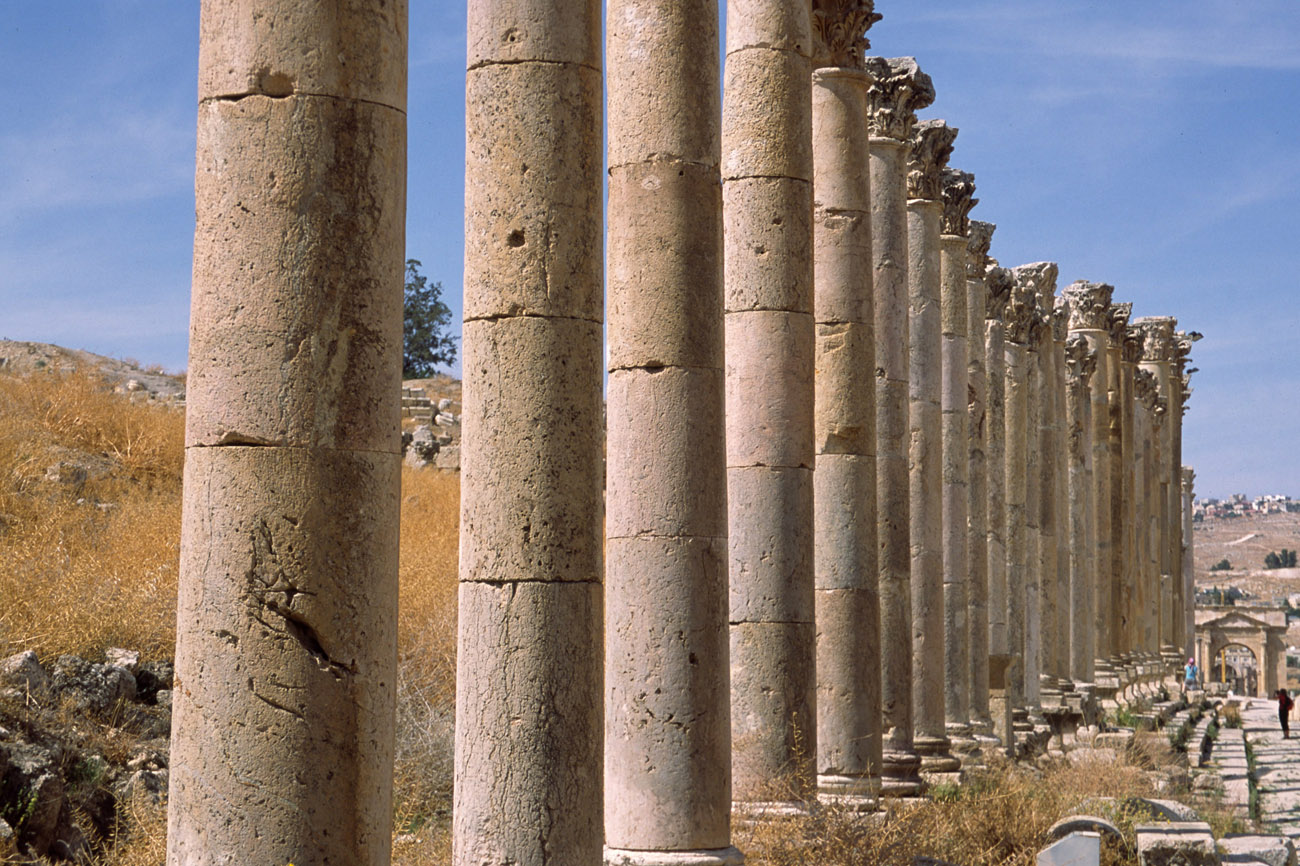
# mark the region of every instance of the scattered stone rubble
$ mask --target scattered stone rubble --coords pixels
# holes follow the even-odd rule
[[[169,662],[140,662],[138,653],[113,648],[102,663],[66,654],[44,664],[30,651],[0,660],[0,862],[39,857],[85,863],[96,841],[105,839],[118,828],[116,819],[120,806],[138,797],[157,805],[167,797],[172,668]]]
[[[459,471],[461,430],[460,403],[450,398],[441,398],[435,408],[423,388],[403,387],[402,417],[423,421],[410,430],[404,430],[402,436],[403,456],[406,464],[414,468],[433,468],[449,471]]]

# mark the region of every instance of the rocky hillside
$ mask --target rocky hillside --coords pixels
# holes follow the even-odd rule
[[[185,394],[184,376],[166,373],[158,366],[141,367],[137,361],[117,359],[80,350],[64,348],[53,344],[21,341],[0,340],[0,371],[23,375],[39,371],[70,372],[77,370],[93,373],[103,378],[118,392],[130,394],[136,399],[183,402]]]

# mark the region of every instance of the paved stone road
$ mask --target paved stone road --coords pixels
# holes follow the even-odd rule
[[[1243,712],[1243,725],[1247,739],[1255,755],[1257,785],[1260,803],[1261,829],[1283,834],[1293,839],[1300,838],[1300,717],[1300,713],[1292,711],[1292,738],[1284,740],[1279,726],[1275,702],[1255,698],[1245,706]]]

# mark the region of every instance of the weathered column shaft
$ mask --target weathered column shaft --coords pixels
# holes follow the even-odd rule
[[[724,428],[722,229],[717,5],[706,1],[611,0],[607,6],[609,135],[608,289],[610,302],[606,504],[605,833],[607,863],[666,864],[688,855],[702,866],[740,860],[730,841],[731,780]]]
[[[970,702],[970,720],[976,735],[991,735],[993,726],[989,708],[989,615],[988,556],[989,509],[988,496],[988,384],[985,343],[986,316],[990,300],[985,275],[992,230],[991,224],[974,221],[970,223],[967,253],[966,296],[968,361],[968,404],[967,425],[969,440],[968,511],[968,612],[967,617]]]
[[[453,863],[463,866],[488,862],[597,864],[602,858],[603,627],[602,160],[601,6],[593,0],[557,5],[546,0],[471,0],[468,18],[464,391]]]
[[[1007,546],[1008,531],[1007,514],[1007,429],[1005,405],[1006,389],[1006,318],[1012,283],[1007,269],[992,267],[986,271],[986,285],[989,293],[985,335],[988,409],[986,423],[986,456],[988,499],[987,514],[988,525],[987,544],[989,635],[990,654],[1004,656],[1011,654],[1007,630],[1007,617],[1009,606],[1007,577],[1009,557]]]
[[[1129,303],[1112,303],[1108,309],[1107,359],[1105,364],[1108,447],[1105,454],[1106,467],[1096,471],[1105,471],[1109,478],[1110,516],[1110,567],[1101,566],[1099,599],[1104,596],[1111,612],[1110,624],[1105,633],[1109,640],[1109,648],[1102,647],[1098,652],[1115,668],[1116,677],[1120,676],[1119,665],[1129,649],[1127,598],[1131,584],[1132,528],[1130,470],[1131,454],[1125,424],[1131,422],[1131,403],[1125,408],[1125,400],[1131,401],[1131,368],[1126,361],[1127,323],[1131,309]]]
[[[1191,467],[1183,466],[1182,471],[1183,527],[1182,574],[1184,591],[1182,615],[1184,619],[1186,643],[1182,650],[1183,657],[1191,658],[1196,656],[1194,617],[1194,608],[1195,588],[1194,584],[1193,511],[1194,487],[1195,472]]]
[[[942,411],[942,499],[944,634],[943,688],[947,735],[965,752],[974,748],[971,706],[971,622],[969,617],[970,551],[969,487],[971,444],[968,420],[970,385],[968,334],[968,213],[975,204],[973,175],[947,168],[942,175],[943,208],[941,238]]]
[[[256,15],[234,0],[205,0],[201,7],[193,286],[167,856],[169,863],[385,863],[389,862],[395,689],[402,289],[405,191],[407,3],[353,3],[343,10],[286,2],[262,2]]]
[[[1072,563],[1077,562],[1083,571],[1076,573],[1072,564],[1072,582],[1091,613],[1078,624],[1079,640],[1092,648],[1093,656],[1085,662],[1078,656],[1079,644],[1072,640],[1072,676],[1091,682],[1096,674],[1096,662],[1103,662],[1109,686],[1112,632],[1119,626],[1112,605],[1113,569],[1111,531],[1110,415],[1108,390],[1111,379],[1111,352],[1109,348],[1110,311],[1113,287],[1107,284],[1077,281],[1064,291],[1070,302],[1069,333],[1081,339],[1087,359],[1077,361],[1092,370],[1084,378],[1084,398],[1090,403],[1086,413],[1080,408],[1075,413],[1076,420],[1087,416],[1090,426],[1078,432],[1080,446],[1088,449],[1085,471],[1090,480],[1088,495],[1083,498],[1072,490],[1070,497],[1072,536],[1076,517],[1086,526],[1077,543],[1087,544],[1088,550]],[[1086,514],[1076,515],[1073,510],[1084,507],[1084,501],[1087,505]],[[1079,582],[1088,583],[1086,590]],[[1076,610],[1075,621],[1081,620]]]
[[[1027,519],[1027,494],[1030,445],[1029,438],[1029,413],[1031,378],[1031,359],[1028,346],[1037,313],[1036,293],[1016,278],[1007,312],[1004,395],[1005,437],[1006,628],[1007,653],[1020,662],[1009,673],[1008,700],[1014,708],[1023,706],[1026,698],[1025,652],[1026,638],[1026,588],[1029,560],[1029,525]]]
[[[1064,325],[1053,284],[1045,287],[1040,302],[1044,307],[1046,319],[1039,357],[1040,370],[1041,494],[1039,516],[1040,542],[1040,564],[1039,589],[1041,614],[1039,632],[1041,668],[1040,682],[1059,693],[1059,680],[1067,674],[1061,662],[1064,636],[1068,634],[1069,596],[1060,586],[1059,543],[1057,535],[1060,478],[1063,468],[1059,459],[1060,425],[1057,415],[1058,377],[1056,331]],[[1053,701],[1060,703],[1058,694]]]
[[[1092,516],[1095,490],[1092,473],[1093,448],[1092,409],[1089,392],[1099,353],[1083,333],[1077,331],[1071,334],[1067,348],[1068,377],[1066,430],[1069,452],[1068,474],[1069,488],[1069,539],[1070,591],[1074,616],[1069,621],[1070,677],[1078,681],[1092,682],[1096,650],[1096,632],[1094,614],[1094,591],[1096,587]],[[1072,317],[1077,321],[1077,300],[1072,297]]]
[[[862,68],[863,32],[876,18],[871,3],[862,3],[816,19],[814,29],[818,70],[813,75],[814,249],[814,316],[816,324],[815,439],[815,566],[817,638],[817,770],[820,795],[851,808],[870,806],[879,790],[882,758],[880,664],[879,599],[877,594],[875,379],[865,374],[874,367],[870,172],[868,154],[866,90],[870,82]]]
[[[882,793],[906,796],[920,791],[919,758],[913,746],[912,677],[912,619],[910,579],[909,490],[908,235],[906,173],[907,145],[915,119],[914,110],[930,104],[935,96],[929,80],[910,59],[870,58],[865,62],[873,81],[869,90],[870,170],[873,279],[876,387],[877,489],[882,688],[882,718],[884,741]]]
[[[728,15],[722,133],[725,260],[727,455],[729,526],[733,768],[736,801],[752,803],[775,799],[795,803],[814,783],[817,750],[813,548],[813,378],[812,190],[810,16],[807,0],[760,0],[742,13]]]
[[[945,660],[942,405],[943,378],[940,229],[943,210],[940,173],[950,153],[957,131],[940,121],[918,122],[911,141],[908,177],[909,422],[909,500],[910,514],[913,669],[912,687],[916,750],[922,755],[922,769],[931,773],[958,769],[946,735],[944,673]]]

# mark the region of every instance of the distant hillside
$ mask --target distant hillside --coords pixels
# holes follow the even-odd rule
[[[42,370],[69,372],[76,370],[99,373],[116,391],[141,395],[146,399],[174,401],[184,399],[185,380],[183,375],[169,374],[157,365],[142,367],[137,361],[117,359],[77,349],[69,349],[52,344],[26,341],[0,340],[0,370],[25,375]]]

